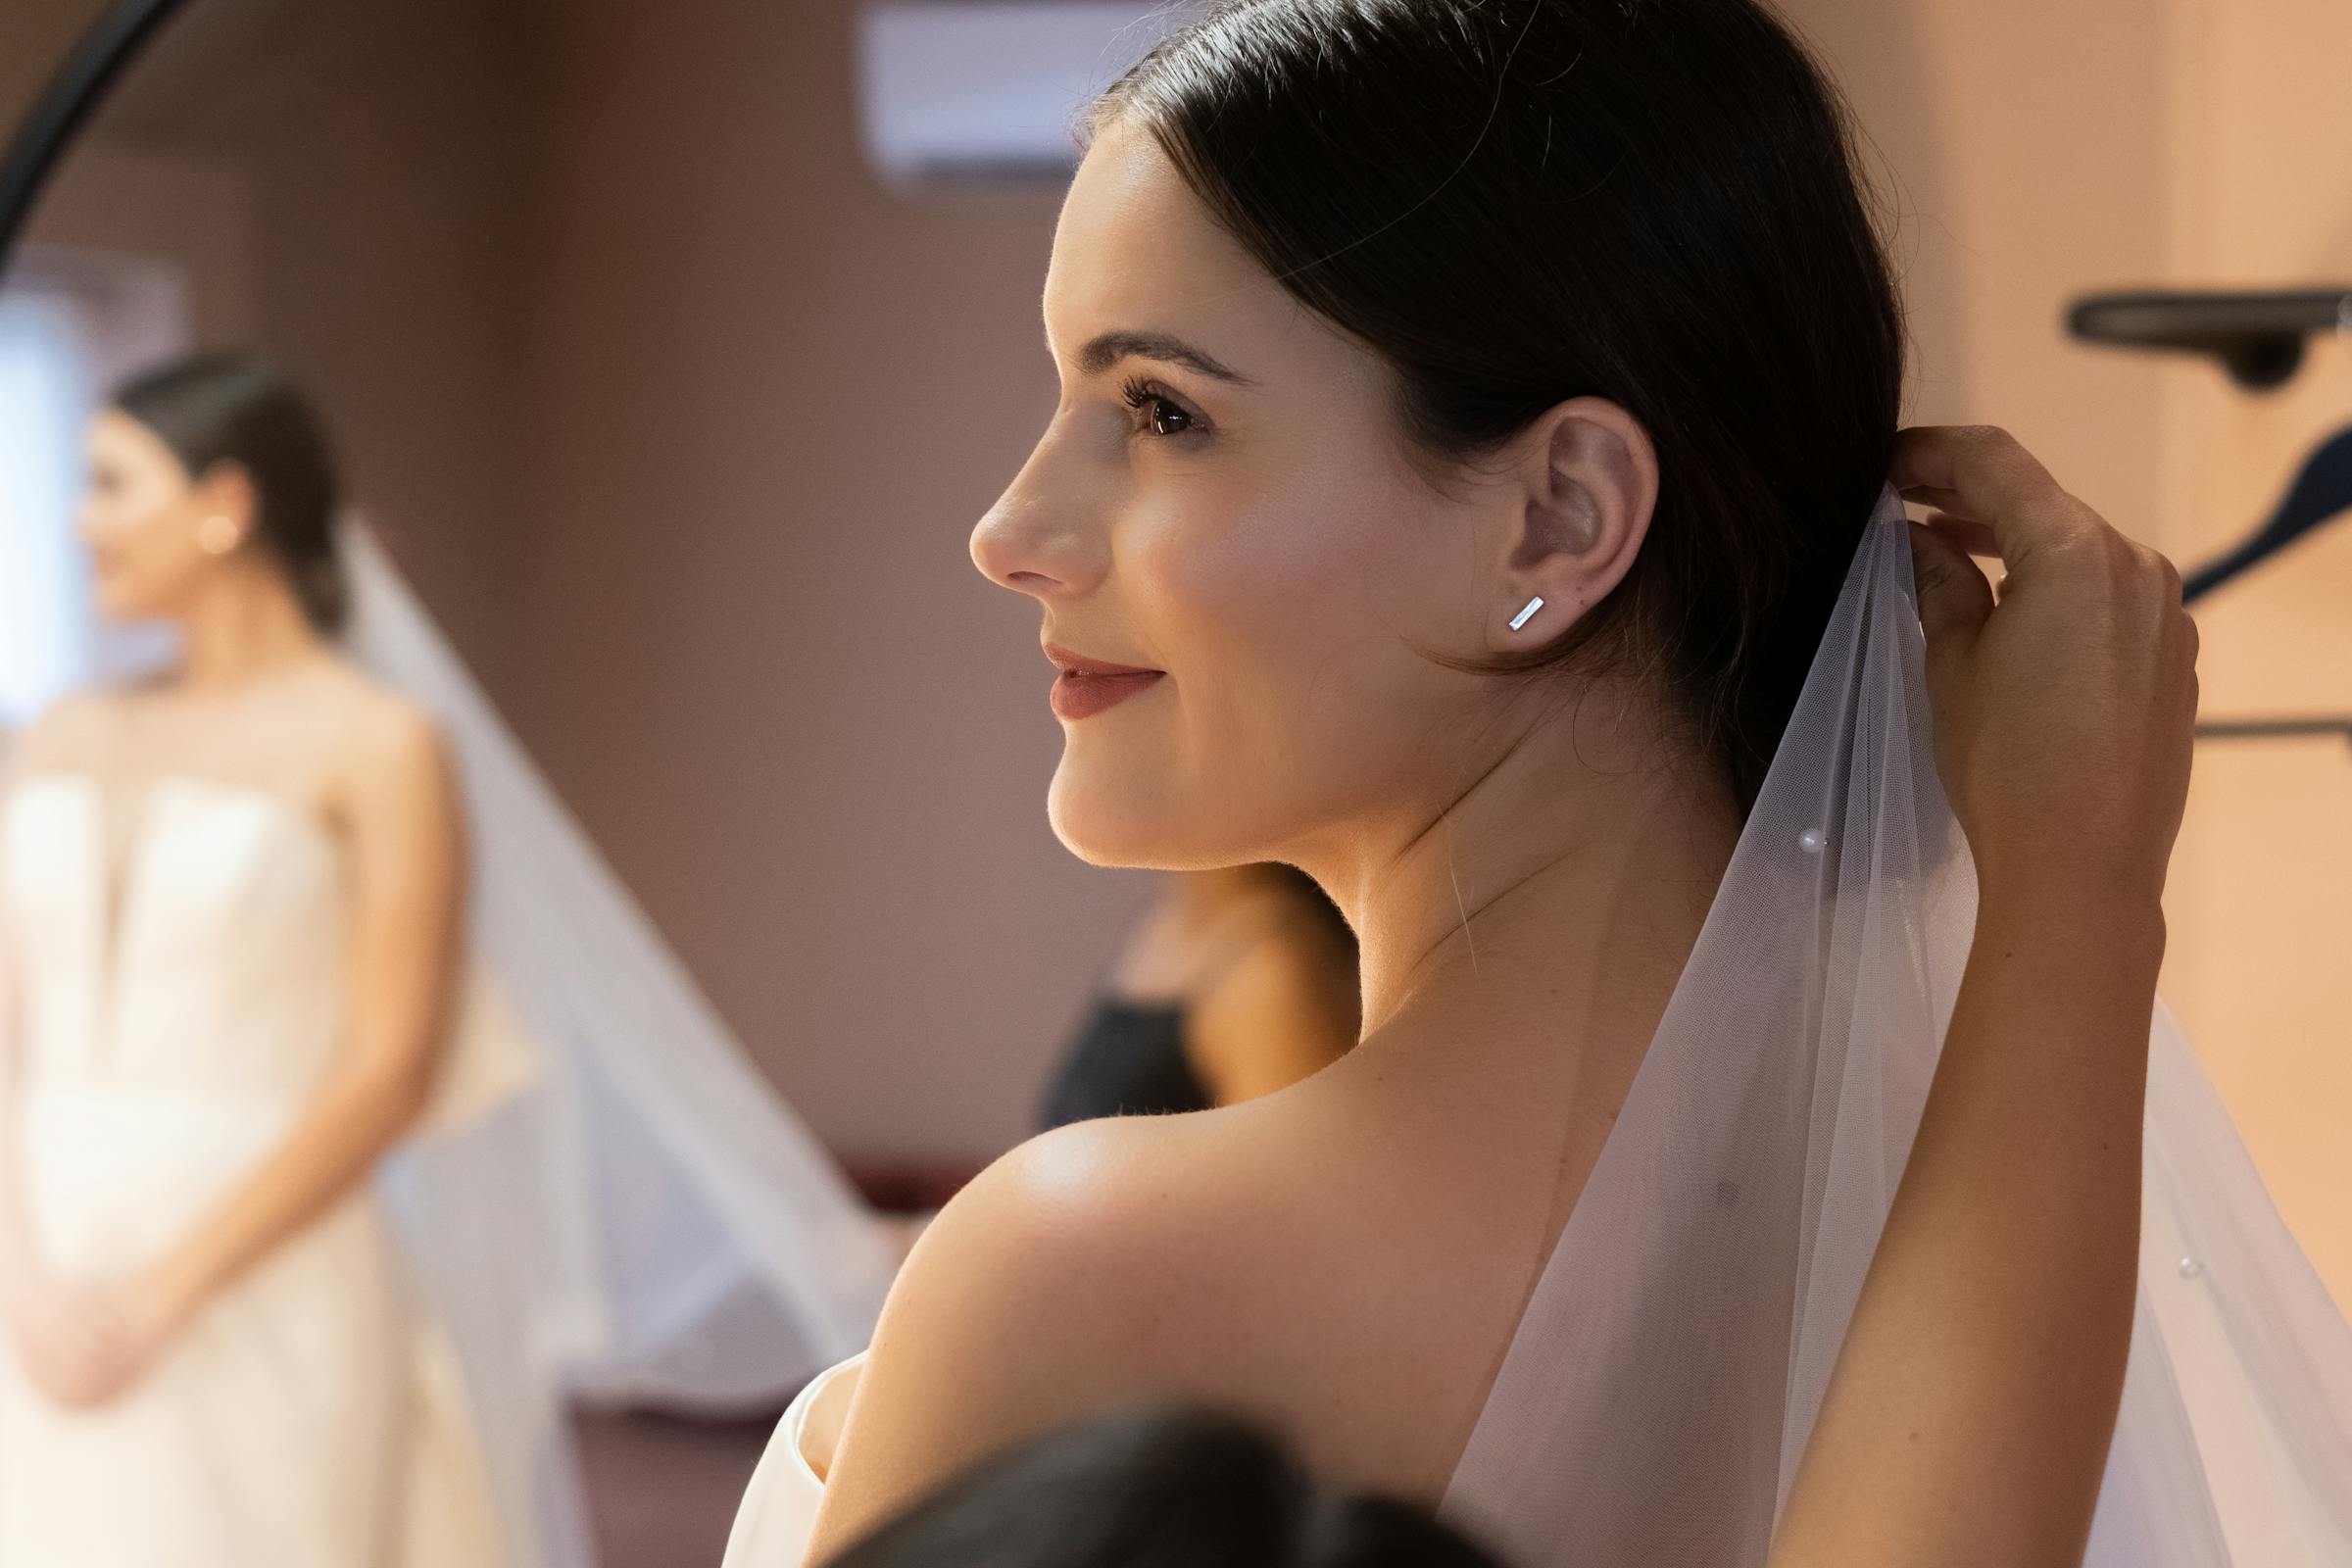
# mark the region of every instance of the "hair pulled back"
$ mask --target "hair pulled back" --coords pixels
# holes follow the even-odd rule
[[[1081,134],[1129,121],[1151,135],[1211,214],[1295,298],[1366,344],[1396,371],[1397,422],[1415,458],[1461,466],[1491,455],[1546,409],[1578,395],[1608,398],[1639,419],[1657,450],[1661,487],[1646,540],[1619,587],[1546,647],[1475,667],[1498,672],[1631,667],[1644,674],[1690,744],[1724,771],[1743,813],[1753,805],[1890,463],[1903,389],[1903,318],[1838,92],[1785,24],[1756,0],[1236,0],[1163,41],[1098,99]]]
[[[250,354],[214,353],[178,360],[133,377],[115,394],[114,406],[157,435],[191,476],[200,477],[221,464],[235,464],[252,481],[257,503],[255,536],[282,568],[312,625],[330,636],[341,630],[352,599],[335,547],[334,521],[341,494],[324,427],[309,399],[285,372]]]

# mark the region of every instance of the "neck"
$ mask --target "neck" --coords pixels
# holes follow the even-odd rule
[[[1350,843],[1330,847],[1306,863],[1344,909],[1360,940],[1364,1040],[1429,1038],[1459,1067],[1478,1050],[1558,1056],[1561,1040],[1645,1046],[1682,970],[1737,841],[1739,824],[1729,787],[1687,760],[1679,768],[1624,688],[1603,685],[1556,718],[1533,710],[1498,760],[1483,760],[1456,786],[1406,818],[1363,827]]]
[[[1263,862],[1247,862],[1235,865],[1178,872],[1172,878],[1174,900],[1182,907],[1202,915],[1212,914],[1236,899],[1258,893],[1278,874]]]
[[[178,678],[184,686],[206,689],[228,688],[319,656],[324,642],[309,621],[290,587],[267,564],[255,563],[233,571],[224,571],[178,619],[181,645]]]

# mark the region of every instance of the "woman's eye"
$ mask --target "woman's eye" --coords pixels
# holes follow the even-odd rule
[[[1193,428],[1193,416],[1157,388],[1147,382],[1130,380],[1123,386],[1123,400],[1127,406],[1143,415],[1143,426],[1156,436],[1166,437],[1186,433]]]

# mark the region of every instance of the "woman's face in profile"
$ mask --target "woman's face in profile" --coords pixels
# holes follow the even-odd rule
[[[202,530],[207,513],[205,498],[168,446],[152,431],[119,410],[107,410],[94,418],[87,439],[88,487],[79,517],[79,535],[91,552],[94,583],[100,612],[114,620],[166,616],[187,602],[200,580],[219,567],[220,558],[203,549]]]
[[[1084,658],[1165,672],[1105,709],[1063,719],[1065,750],[1050,790],[1049,814],[1061,841],[1092,862],[1179,868],[1289,856],[1378,811],[1426,820],[1460,787],[1456,760],[1494,685],[1432,662],[1417,647],[1475,657],[1494,648],[1486,623],[1495,588],[1485,528],[1462,501],[1444,498],[1410,468],[1392,404],[1393,373],[1372,352],[1292,299],[1213,220],[1149,135],[1112,122],[1088,152],[1061,210],[1044,293],[1045,333],[1060,376],[1061,398],[1033,454],[972,534],[972,558],[990,579],[1034,597],[1043,609],[1042,639]],[[1054,671],[1040,659],[1040,700]]]

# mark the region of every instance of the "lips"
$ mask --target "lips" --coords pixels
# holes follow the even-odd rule
[[[1091,659],[1047,642],[1045,652],[1058,672],[1050,692],[1050,703],[1056,716],[1066,719],[1082,718],[1104,710],[1159,682],[1165,671]]]
[[[1141,664],[1115,664],[1106,659],[1089,659],[1083,654],[1074,654],[1057,643],[1046,643],[1046,657],[1054,662],[1054,667],[1067,674],[1084,675],[1162,675],[1166,670],[1150,669]]]

